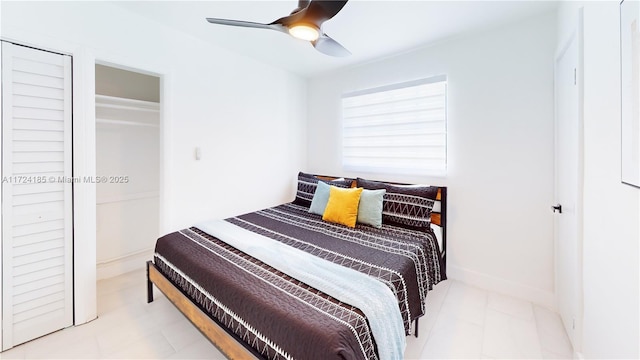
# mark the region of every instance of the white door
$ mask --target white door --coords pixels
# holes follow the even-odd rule
[[[581,230],[582,208],[581,204],[582,184],[582,164],[581,147],[582,131],[580,107],[580,91],[581,83],[579,73],[579,36],[572,37],[557,58],[555,63],[556,135],[556,157],[555,172],[557,209],[555,209],[555,288],[559,312],[575,351],[580,351],[581,345],[582,310],[582,253]]]
[[[2,42],[2,290],[2,350],[6,349],[73,324],[72,264],[72,185],[70,181],[72,176],[71,147],[71,57]]]

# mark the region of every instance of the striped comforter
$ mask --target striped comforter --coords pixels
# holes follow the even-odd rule
[[[376,343],[366,318],[361,311],[301,282],[242,252],[197,228],[190,228],[161,237],[156,244],[155,263],[166,276],[214,319],[247,344],[261,357],[271,359],[336,359],[341,358],[378,359]],[[321,221],[319,216],[308,213],[307,208],[292,204],[278,206],[227,219],[230,223],[335,263],[379,279],[395,294],[402,317],[406,334],[411,334],[411,322],[425,313],[424,302],[428,290],[446,277],[441,270],[439,249],[433,234],[388,226],[378,229],[359,225],[354,229]]]

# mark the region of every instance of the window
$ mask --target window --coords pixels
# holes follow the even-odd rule
[[[392,174],[431,175],[443,175],[446,171],[446,149],[447,145],[446,126],[446,90],[447,84],[445,75],[437,77],[355,92],[343,95],[342,100],[343,132],[342,152],[343,166],[345,170]]]

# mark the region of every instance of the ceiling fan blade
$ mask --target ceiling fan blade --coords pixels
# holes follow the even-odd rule
[[[312,42],[312,45],[319,51],[327,55],[337,57],[345,57],[351,55],[349,51],[336,41],[331,38],[326,34],[322,34],[316,41]]]
[[[308,7],[311,1],[312,0],[299,0],[298,3],[298,7],[291,12],[291,14],[293,14]]]
[[[235,20],[214,18],[205,18],[210,23],[224,25],[228,25],[240,27],[259,28],[276,30],[281,31],[287,31],[281,28],[283,27],[278,24],[265,24],[252,22]]]
[[[292,25],[302,21],[305,17],[306,9],[304,8],[299,10],[297,9],[291,14],[287,16],[280,18],[269,24],[269,25],[273,25],[282,26],[287,28]]]
[[[344,7],[348,0],[340,1],[330,1],[315,0],[310,3],[307,7],[305,13],[305,20],[310,21],[318,25],[322,24],[323,22],[332,18]]]

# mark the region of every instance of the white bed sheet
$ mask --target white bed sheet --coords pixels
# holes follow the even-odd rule
[[[443,240],[442,227],[434,224],[431,224],[431,227],[436,236],[440,251],[442,252],[443,250]]]

